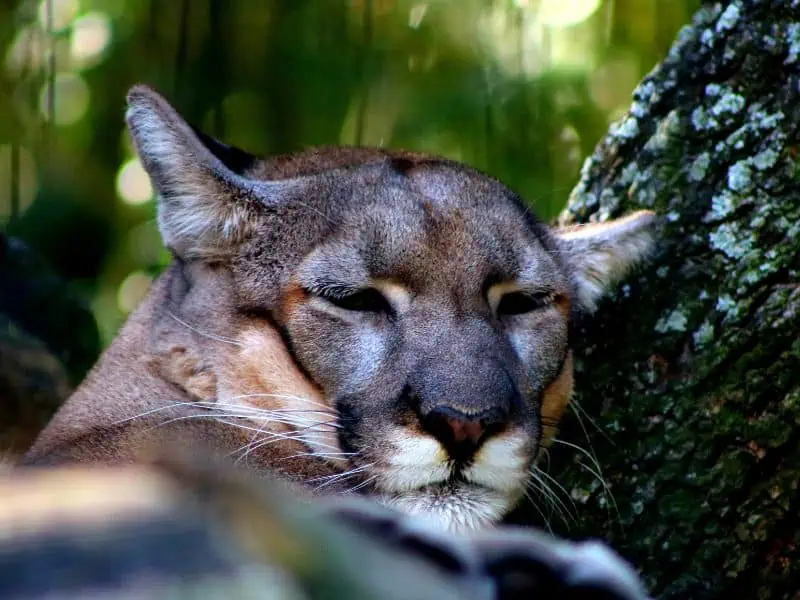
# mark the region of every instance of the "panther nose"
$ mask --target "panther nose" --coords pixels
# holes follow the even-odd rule
[[[423,417],[422,422],[423,427],[442,444],[452,459],[458,462],[467,461],[472,457],[486,439],[500,432],[505,426],[509,417],[501,409],[493,408],[478,414],[470,415],[449,407],[441,406],[433,409]]]

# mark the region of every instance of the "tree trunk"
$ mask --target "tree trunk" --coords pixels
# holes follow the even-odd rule
[[[568,419],[560,439],[586,447],[586,454],[556,444],[549,473],[563,485],[574,501],[563,500],[574,519],[567,518],[557,531],[572,536],[601,535],[640,568],[654,598],[800,598],[800,285],[800,159],[800,0],[735,0],[704,7],[681,33],[667,58],[637,87],[629,113],[615,125],[586,164],[561,220],[566,223],[600,220],[645,207],[664,215],[662,246],[652,265],[626,283],[579,333],[581,356],[576,376],[577,401],[595,420],[583,432],[577,418]],[[605,485],[592,473],[601,467]]]

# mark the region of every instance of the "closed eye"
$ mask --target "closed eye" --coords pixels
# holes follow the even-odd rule
[[[345,310],[357,312],[376,312],[391,313],[391,306],[387,300],[380,292],[373,288],[366,288],[352,293],[338,294],[323,294],[322,297],[336,306]]]
[[[537,293],[518,291],[503,294],[497,306],[496,310],[497,316],[510,316],[528,313],[545,307],[551,304],[554,299],[554,295],[550,292],[543,292]]]

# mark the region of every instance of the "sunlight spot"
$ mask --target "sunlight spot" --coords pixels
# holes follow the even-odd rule
[[[551,27],[567,27],[575,25],[586,20],[594,14],[601,4],[601,0],[541,0],[538,17],[542,24]]]
[[[595,66],[597,58],[597,53],[593,51],[594,45],[594,38],[588,30],[577,36],[573,30],[562,28],[550,29],[548,52],[549,52],[551,68],[558,68],[563,70],[582,71],[591,71]]]
[[[28,26],[19,30],[7,51],[6,58],[6,67],[11,74],[17,75],[23,72],[36,71],[43,63],[47,46],[45,34],[38,27]]]
[[[70,49],[71,57],[79,67],[84,67],[95,63],[101,58],[111,39],[111,27],[108,17],[101,13],[93,12],[82,16],[75,21],[72,31]]]
[[[124,279],[119,288],[117,296],[117,302],[119,309],[125,313],[129,313],[134,310],[139,303],[144,299],[149,289],[152,282],[152,277],[141,271],[133,271]]]
[[[42,0],[39,5],[38,14],[39,23],[43,29],[47,29],[47,20],[48,2],[52,2],[52,21],[53,31],[59,31],[69,26],[77,15],[79,8],[78,0]]]
[[[559,150],[561,155],[565,160],[567,166],[572,169],[576,169],[579,165],[582,158],[582,154],[580,142],[580,134],[576,128],[569,124],[564,126],[559,137]]]
[[[82,118],[88,110],[90,99],[89,89],[84,79],[79,75],[72,73],[59,73],[54,77],[55,116],[54,114],[55,124],[61,126],[73,124]],[[49,119],[50,114],[49,99],[49,89],[50,83],[49,81],[41,88],[39,103],[40,111],[44,119]]]
[[[505,72],[517,75],[537,76],[549,67],[549,56],[542,52],[543,28],[538,18],[533,18],[533,13],[522,7],[518,10],[510,10],[496,3],[481,13],[476,24],[479,43]]]
[[[35,162],[31,153],[24,148],[19,148],[18,161],[18,168],[19,212],[17,216],[20,216],[33,201],[37,191],[37,179]],[[4,182],[0,187],[0,221],[5,221],[11,216],[12,204],[12,195],[11,184],[13,180],[12,173],[12,146],[8,144],[0,145],[0,182]]]
[[[428,3],[419,3],[412,6],[409,12],[409,20],[408,24],[410,28],[417,29],[420,25],[427,11],[428,7]]]
[[[153,198],[153,190],[150,182],[149,177],[138,158],[132,158],[124,163],[119,170],[116,180],[116,191],[121,200],[127,204],[136,205],[144,204]]]

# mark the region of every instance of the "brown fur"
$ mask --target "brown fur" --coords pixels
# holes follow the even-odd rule
[[[572,230],[564,237],[535,220],[516,196],[498,182],[472,169],[437,157],[375,149],[328,148],[263,161],[197,136],[165,101],[150,90],[135,87],[129,99],[128,121],[141,158],[160,194],[159,224],[165,243],[177,257],[83,383],[31,448],[25,463],[134,461],[148,448],[166,441],[204,444],[258,472],[276,472],[311,489],[359,488],[410,512],[429,512],[450,527],[472,527],[498,519],[520,495],[540,447],[550,442],[572,392],[572,359],[567,332],[574,314],[591,309],[602,290],[647,252],[653,215],[642,214],[583,236]],[[470,423],[491,414],[495,427],[471,460],[463,460],[433,420],[442,410]],[[368,311],[339,304],[367,289]],[[520,309],[501,313],[501,303],[532,299]],[[330,475],[355,468],[338,479]]]
[[[572,352],[569,351],[560,374],[545,390],[542,396],[542,402],[541,413],[543,425],[543,432],[541,446],[548,448],[557,432],[557,424],[561,419],[571,399],[573,391],[573,363]]]

